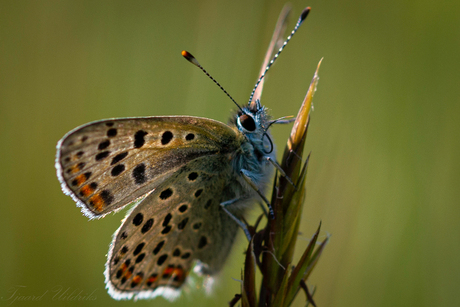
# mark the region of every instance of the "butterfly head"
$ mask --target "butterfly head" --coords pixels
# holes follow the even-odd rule
[[[265,127],[267,127],[268,120],[267,109],[261,105],[259,101],[251,104],[246,107],[241,108],[238,112],[236,116],[236,125],[239,131],[247,135],[251,134],[256,135],[261,135],[266,131]]]
[[[245,136],[245,138],[257,148],[261,149],[266,154],[273,152],[273,145],[268,130],[270,123],[270,118],[265,107],[260,104],[259,99],[256,102],[252,103],[245,107],[241,107],[235,115],[231,117],[230,124],[236,126],[237,130]]]

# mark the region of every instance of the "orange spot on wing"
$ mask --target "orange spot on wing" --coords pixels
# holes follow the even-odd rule
[[[124,262],[120,267],[120,269],[124,272],[127,268],[127,266]]]
[[[129,269],[124,275],[125,278],[128,279],[131,277],[132,273],[131,269],[130,271]]]
[[[164,269],[163,274],[163,278],[166,278],[171,276],[174,271],[174,266],[170,265],[168,267]]]
[[[71,167],[71,173],[74,174],[80,171],[80,168],[78,164],[77,164]]]
[[[81,155],[82,154],[78,155],[80,154],[76,154],[70,157],[71,162],[72,161],[78,161],[80,159]]]
[[[90,200],[90,204],[94,207],[95,210],[101,212],[103,209],[105,205],[105,203],[101,196],[99,194],[95,194],[97,195],[92,196]]]
[[[75,185],[79,186],[85,182],[86,180],[86,176],[83,174],[78,175],[75,179],[77,184]]]
[[[134,275],[132,282],[133,283],[137,285],[138,284],[141,282],[143,277],[141,277],[143,276],[139,274],[135,276]]]
[[[168,267],[164,269],[162,276],[164,278],[168,278],[173,277],[174,281],[182,283],[185,280],[186,274],[182,267],[178,266],[179,267],[174,267],[173,265],[169,265]]]
[[[94,192],[94,190],[90,185],[87,185],[83,186],[80,190],[80,192],[82,196],[86,197],[90,195]],[[79,177],[78,175],[77,179]],[[81,174],[80,176],[82,176]]]
[[[182,282],[185,278],[185,273],[183,269],[178,267],[176,268],[175,268],[172,274],[174,276],[174,280],[179,281],[177,282]]]
[[[157,275],[153,275],[147,279],[147,283],[151,284],[157,281],[158,277]]]

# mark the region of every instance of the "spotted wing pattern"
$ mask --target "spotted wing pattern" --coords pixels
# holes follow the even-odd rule
[[[196,260],[200,262],[202,273],[211,274],[220,270],[229,252],[237,232],[237,225],[219,204],[224,201],[237,197],[241,187],[236,185],[238,180],[234,178],[235,174],[227,158],[223,154],[198,158],[182,167],[137,205],[125,219],[122,225],[115,234],[109,251],[105,274],[107,286],[111,295],[116,299],[139,298],[150,298],[160,295],[173,299],[179,293],[179,289],[186,279]]]
[[[72,197],[81,208],[83,213],[90,218],[98,218],[122,208],[126,205],[140,199],[162,184],[184,165],[200,157],[211,156],[218,153],[232,153],[238,148],[236,132],[226,125],[210,119],[184,116],[156,117],[115,119],[98,121],[77,128],[67,134],[58,144],[56,162],[57,174],[64,192]]]

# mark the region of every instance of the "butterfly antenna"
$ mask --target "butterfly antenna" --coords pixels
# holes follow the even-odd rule
[[[238,104],[231,96],[215,79],[203,68],[192,54],[187,51],[183,50],[181,54],[187,60],[202,70],[218,87],[233,101],[240,111],[244,113],[242,109]]]
[[[265,70],[260,77],[256,83],[254,88],[250,96],[248,104],[250,104],[257,88],[269,69],[273,64],[285,47],[290,40],[296,32],[300,26],[306,18],[311,9],[312,8],[308,7],[303,10],[303,11],[297,22],[297,24],[278,51],[274,56],[272,60],[270,61]]]

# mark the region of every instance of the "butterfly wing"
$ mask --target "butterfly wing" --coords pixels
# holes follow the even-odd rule
[[[101,217],[143,197],[162,184],[183,166],[197,158],[234,152],[238,148],[237,133],[225,124],[210,119],[184,116],[158,117],[115,119],[98,121],[77,128],[66,135],[57,144],[56,169],[64,193],[71,196],[87,217],[92,218]]]
[[[212,274],[218,272],[224,263],[236,235],[237,225],[226,212],[221,209],[220,202],[236,198],[239,189],[235,187],[237,180],[228,159],[225,155],[213,155],[198,158],[183,166],[160,185],[139,204],[134,208],[114,235],[108,256],[105,273],[107,286],[111,295],[116,299],[139,298],[150,298],[161,295],[171,299],[179,294],[179,290],[196,260],[201,263],[201,273]]]

